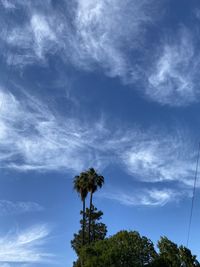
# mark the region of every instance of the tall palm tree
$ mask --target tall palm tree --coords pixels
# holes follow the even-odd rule
[[[83,203],[82,221],[82,245],[86,244],[85,243],[85,202],[88,192],[88,179],[85,172],[81,172],[79,176],[78,175],[74,177],[74,182],[73,180],[74,185],[74,189],[77,191],[81,198],[81,200]]]
[[[88,235],[89,244],[91,240],[91,215],[93,203],[92,204],[93,198],[93,194],[99,189],[97,188],[101,188],[104,183],[104,177],[96,172],[94,168],[90,168],[86,173],[88,180],[88,186],[87,188],[90,193],[90,201],[89,214],[89,218]]]

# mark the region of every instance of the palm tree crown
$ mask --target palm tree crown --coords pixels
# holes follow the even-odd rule
[[[92,193],[96,192],[98,188],[101,188],[103,186],[104,182],[104,177],[100,175],[98,175],[94,168],[90,168],[86,173],[87,173],[88,179],[88,191]]]
[[[74,189],[77,191],[80,196],[82,201],[87,197],[88,191],[88,181],[87,177],[83,171],[78,177],[78,175],[74,177],[74,182],[73,180],[74,185]]]

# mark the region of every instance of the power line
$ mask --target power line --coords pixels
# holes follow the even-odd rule
[[[186,246],[188,247],[190,235],[191,229],[192,220],[194,207],[194,203],[196,188],[197,179],[198,171],[199,160],[200,154],[200,143],[199,141],[198,150],[197,159],[196,163],[196,167],[194,179],[193,193],[192,198],[191,208],[189,220],[188,233],[187,237],[187,241]]]

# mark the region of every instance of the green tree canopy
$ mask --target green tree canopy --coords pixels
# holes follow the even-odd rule
[[[159,259],[163,260],[167,266],[172,267],[195,267],[200,266],[198,260],[197,262],[196,256],[192,255],[191,251],[187,248],[183,246],[178,247],[176,244],[171,241],[166,237],[161,237],[160,241],[158,243],[158,247],[160,252],[159,255]]]
[[[179,249],[177,245],[171,241],[166,237],[161,237],[161,238],[158,242],[158,246],[160,253],[160,257],[166,261],[169,265],[169,266],[174,267],[180,267],[181,265],[181,261],[179,255]]]
[[[81,249],[80,254],[79,262],[73,266],[79,266],[80,262],[82,262],[82,267],[140,267],[145,266],[153,261],[157,256],[157,254],[155,250],[152,241],[146,238],[147,237],[140,236],[138,232],[122,231],[111,237],[101,241],[96,242],[89,246],[85,246]]]

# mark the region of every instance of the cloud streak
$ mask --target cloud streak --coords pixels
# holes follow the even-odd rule
[[[154,134],[154,137],[151,132],[151,138],[147,138],[146,134],[134,143],[131,148],[127,149],[124,154],[123,152],[122,159],[124,164],[127,168],[129,172],[144,181],[154,182],[165,181],[181,181],[187,184],[192,183],[194,170],[194,159],[195,153],[191,150],[191,146],[184,146],[184,139],[182,133],[174,136],[162,135],[158,135]]]
[[[108,1],[104,0],[86,1],[77,0],[70,3],[67,10],[65,1],[62,2],[63,8],[63,12],[59,9],[54,8],[50,1],[42,6],[34,4],[30,1],[24,2],[18,2],[14,5],[13,2],[3,1],[4,6],[13,6],[21,4],[21,10],[24,5],[23,13],[26,20],[23,24],[9,27],[8,34],[2,34],[2,38],[6,41],[8,45],[18,50],[15,56],[15,60],[14,64],[20,65],[37,62],[45,59],[46,54],[54,54],[58,51],[65,54],[65,59],[69,60],[79,67],[89,70],[93,69],[99,66],[103,67],[107,74],[111,76],[118,76],[122,77],[133,76],[134,70],[129,61],[129,55],[124,52],[126,47],[132,47],[132,49],[136,49],[142,41],[144,30],[147,24],[153,21],[152,10],[147,0],[133,1],[128,0],[122,1],[116,0]],[[71,24],[67,17],[72,14]],[[68,10],[71,10],[70,15]]]
[[[75,24],[76,34],[80,45],[78,48],[78,58],[76,53],[75,58],[77,58],[77,62],[83,66],[81,67],[92,68],[99,66],[98,65],[104,68],[105,72],[110,76],[120,76],[124,81],[130,79],[130,80],[134,79],[135,66],[129,61],[130,55],[130,50],[138,49],[139,43],[143,41],[144,31],[147,25],[153,21],[152,13],[153,13],[148,2],[144,0],[140,1],[131,1],[127,0],[123,1],[114,0],[110,1],[102,0],[96,0],[94,1],[89,0],[85,1],[77,1],[77,7],[75,15]],[[156,5],[156,1],[152,2]],[[72,47],[76,47],[74,43]],[[126,48],[130,49],[128,52]]]
[[[165,188],[161,189],[151,188],[153,189],[137,190],[132,190],[132,193],[124,192],[125,191],[113,190],[112,191],[105,193],[99,194],[99,197],[101,197],[119,202],[120,204],[131,207],[134,206],[145,206],[152,207],[163,206],[171,202],[177,201],[184,197],[185,192],[183,193],[177,192],[176,190],[166,189]]]
[[[0,238],[0,264],[11,264],[24,263],[50,263],[53,259],[53,255],[49,253],[44,252],[42,246],[45,242],[46,239],[49,235],[49,228],[44,225],[38,225],[22,232],[14,233],[9,233],[5,236]]]
[[[13,65],[19,67],[25,67],[26,65],[39,63],[44,65],[46,61],[46,54],[52,54],[56,53],[58,44],[58,40],[57,39],[56,34],[52,28],[52,24],[57,22],[52,19],[42,14],[35,13],[31,14],[30,21],[26,22],[24,26],[17,26],[11,28],[6,36],[8,38],[6,39],[7,45],[12,49],[8,53],[7,62],[9,65]],[[16,53],[12,52],[13,49],[15,49]]]
[[[38,204],[34,202],[14,202],[6,200],[0,200],[0,216],[12,215],[16,215],[24,213],[37,212],[43,211],[43,207]]]
[[[175,40],[171,42],[164,42],[163,47],[159,47],[160,52],[158,52],[158,56],[155,63],[155,67],[149,77],[149,85],[146,92],[148,97],[162,104],[167,104],[173,106],[179,106],[188,105],[194,102],[198,101],[199,95],[199,90],[197,86],[198,82],[199,73],[198,72],[200,61],[199,56],[195,50],[195,44],[194,39],[191,33],[184,27],[179,30],[178,34],[174,38]]]
[[[79,171],[88,165],[88,161],[91,164],[98,165],[98,159],[93,146],[96,137],[93,135],[93,131],[98,135],[98,124],[91,131],[89,127],[82,125],[78,121],[69,118],[64,120],[55,115],[46,107],[42,105],[37,101],[29,96],[19,101],[15,96],[10,93],[6,93],[2,91],[0,95],[1,99],[0,132],[0,147],[1,145],[0,159],[4,164],[1,166],[25,170],[74,170]]]

